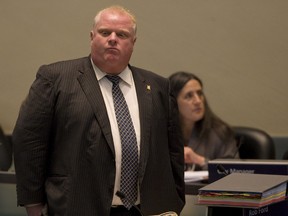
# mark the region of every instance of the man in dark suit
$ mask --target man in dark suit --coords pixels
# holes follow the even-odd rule
[[[129,62],[136,39],[136,22],[134,16],[124,8],[118,6],[114,6],[102,10],[96,15],[91,33],[91,55],[79,59],[59,62],[42,66],[39,70],[27,97],[23,103],[13,132],[18,204],[25,207],[29,216],[41,215],[44,209],[49,215],[86,216],[136,215],[135,205],[142,210],[143,215],[159,214],[166,211],[174,211],[179,214],[185,204],[184,185],[184,171],[183,146],[179,139],[179,129],[177,121],[177,105],[175,99],[169,92],[169,81],[161,76],[145,70],[131,66]],[[107,75],[120,77],[119,86],[126,100],[134,127],[138,155],[137,166],[136,201],[129,200],[129,191],[119,197],[115,193],[122,190],[120,181],[122,174],[121,168],[123,155],[121,151],[123,142],[114,107],[114,102],[111,90],[113,85]],[[125,201],[134,205],[132,208],[124,206]]]

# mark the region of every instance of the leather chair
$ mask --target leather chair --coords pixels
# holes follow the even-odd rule
[[[236,139],[238,143],[239,153],[240,159],[276,159],[275,146],[273,140],[268,133],[260,129],[256,128],[241,126],[236,126],[232,128],[235,134]],[[224,207],[209,207],[208,216],[220,216],[224,215],[243,216],[242,208]]]
[[[256,128],[240,126],[232,127],[234,131],[236,138],[238,142],[239,151],[239,155],[241,159],[275,159],[276,157],[275,145],[271,136],[266,132],[260,129]]]
[[[288,150],[286,150],[283,155],[282,158],[284,160],[288,160]]]

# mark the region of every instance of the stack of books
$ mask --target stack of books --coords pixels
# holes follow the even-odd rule
[[[277,175],[255,174],[236,173],[232,173],[210,184],[199,189],[198,200],[198,204],[202,204],[210,206],[227,206],[231,207],[254,208],[258,208],[278,202],[285,200],[287,196],[287,188],[288,176],[284,175]]]

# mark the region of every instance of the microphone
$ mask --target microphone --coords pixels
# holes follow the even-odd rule
[[[124,199],[137,210],[140,216],[144,216],[140,209],[139,209],[137,205],[136,205],[129,199],[128,199],[124,193],[120,191],[118,191],[116,192],[116,196],[118,196],[121,200]]]
[[[225,176],[229,175],[229,174],[223,166],[224,165],[218,164],[217,163],[216,168],[218,173],[220,174],[224,174]]]
[[[234,158],[235,158],[238,152],[239,152],[240,155],[239,149],[240,150],[241,145],[242,147],[243,141],[243,136],[240,136],[240,137],[236,145],[237,149],[234,154],[233,157]]]
[[[229,175],[229,172],[227,172],[223,165],[219,164],[217,164],[216,167],[218,173],[220,174],[224,174],[225,176]],[[239,151],[239,150],[243,143],[243,136],[240,136],[240,137],[236,146],[237,146],[237,150],[235,152],[233,156],[234,159],[235,157]]]

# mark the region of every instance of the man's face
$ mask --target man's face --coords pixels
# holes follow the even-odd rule
[[[98,67],[103,71],[107,73],[116,74],[122,72],[128,64],[133,51],[134,44],[136,40],[135,33],[133,27],[133,23],[131,19],[127,14],[116,11],[104,11],[101,16],[94,28],[91,32],[91,54],[93,62]]]
[[[189,121],[193,123],[194,123],[200,120],[204,117],[205,109],[204,100],[205,100],[200,83],[196,80],[189,80],[181,90],[177,96],[177,100],[179,111],[181,118],[185,121]]]

